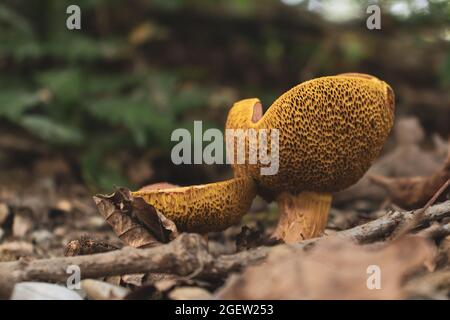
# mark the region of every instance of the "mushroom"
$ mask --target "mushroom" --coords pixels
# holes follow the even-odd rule
[[[161,213],[176,224],[179,231],[195,232],[204,234],[213,231],[220,231],[225,229],[234,224],[238,223],[243,215],[247,212],[256,194],[256,188],[252,178],[246,176],[235,178],[226,181],[208,184],[183,187],[172,187],[167,184],[161,184],[159,188],[146,188],[131,193],[135,197],[142,197],[145,201],[153,206]]]
[[[333,193],[346,188],[357,182],[366,172],[380,152],[393,124],[394,114],[394,93],[389,85],[373,76],[364,74],[350,73],[319,78],[302,83],[286,92],[276,100],[264,114],[259,99],[247,99],[235,103],[229,112],[226,124],[226,129],[279,129],[279,169],[275,175],[262,175],[260,169],[265,166],[260,162],[256,163],[232,164],[236,177],[250,176],[256,182],[257,192],[268,201],[277,200],[281,216],[273,236],[290,243],[318,236],[324,232],[327,221]],[[249,152],[254,152],[247,138],[245,147],[247,159]],[[270,149],[270,137],[268,143]]]

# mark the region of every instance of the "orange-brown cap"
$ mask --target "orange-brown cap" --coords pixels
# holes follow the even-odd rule
[[[261,117],[260,103],[259,99],[248,99],[237,102],[230,110],[226,125],[227,129],[247,128],[262,129],[279,129],[279,171],[273,175],[261,175],[260,168],[268,165],[260,164],[232,164],[237,176],[248,175],[254,178],[262,195],[271,200],[283,191],[295,194],[305,191],[324,192],[333,192],[341,190],[355,183],[363,176],[379,153],[393,125],[394,113],[394,93],[389,85],[373,76],[354,73],[313,79],[298,85],[281,95]]]

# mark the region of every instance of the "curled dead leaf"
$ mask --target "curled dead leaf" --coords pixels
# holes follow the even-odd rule
[[[393,202],[403,208],[408,209],[413,209],[423,207],[426,203],[446,182],[450,177],[450,153],[441,169],[435,171],[431,176],[417,177],[391,178],[379,175],[373,175],[369,177],[373,182],[387,190],[390,197]],[[438,200],[439,201],[444,201],[447,195],[449,190],[442,193]]]
[[[141,198],[134,198],[129,190],[125,188],[118,188],[112,195],[98,195],[94,196],[94,200],[100,213],[111,226],[120,239],[128,245],[138,248],[145,248],[168,242],[176,237],[178,233],[175,223],[157,211],[154,207],[147,203]]]

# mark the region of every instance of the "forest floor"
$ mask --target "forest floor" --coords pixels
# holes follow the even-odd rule
[[[74,299],[73,290],[66,289],[72,280],[69,265],[80,266],[82,282],[75,291],[81,299],[210,299],[214,298],[245,299],[450,299],[450,201],[448,195],[449,164],[448,145],[444,140],[437,138],[425,148],[421,137],[411,138],[411,132],[417,132],[417,120],[407,119],[398,124],[395,140],[373,167],[369,175],[361,180],[358,185],[335,196],[327,228],[322,237],[289,246],[269,238],[277,223],[277,207],[258,198],[240,224],[221,232],[209,234],[207,238],[196,234],[179,234],[173,224],[158,215],[154,220],[160,231],[141,229],[131,238],[123,233],[131,223],[137,223],[124,207],[131,206],[132,210],[149,210],[134,206],[135,200],[123,189],[116,190],[114,197],[93,198],[93,192],[85,186],[74,182],[69,166],[60,158],[37,159],[31,167],[12,166],[2,172],[0,180],[0,293],[3,298],[45,298]],[[51,289],[43,283],[54,283]],[[396,177],[388,181],[384,176]],[[128,249],[129,245],[140,249]]]

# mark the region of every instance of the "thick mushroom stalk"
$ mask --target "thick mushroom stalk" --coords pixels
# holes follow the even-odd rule
[[[394,114],[394,93],[388,84],[370,75],[351,73],[334,76],[318,78],[303,83],[286,92],[277,99],[263,115],[259,99],[248,99],[236,102],[229,112],[226,125],[226,129],[277,129],[279,133],[279,171],[272,175],[261,175],[261,168],[265,166],[262,162],[255,163],[232,164],[236,176],[251,176],[255,181],[258,193],[268,201],[277,200],[280,210],[280,219],[274,235],[286,242],[294,242],[320,235],[325,230],[332,193],[345,189],[358,181],[368,169],[381,150],[393,124]],[[256,151],[246,139],[246,160],[251,152]],[[235,142],[227,141],[227,145]],[[266,143],[271,146],[271,140]]]
[[[152,189],[145,189],[138,191],[132,192],[133,197],[141,197],[148,203],[165,216],[170,219],[176,224],[179,231],[203,233],[214,231],[221,231],[239,222],[241,218],[248,210],[256,193],[256,188],[251,177],[240,177],[221,182],[208,184],[184,187],[172,187],[162,186],[162,188]]]
[[[330,208],[332,199],[332,195],[329,193],[303,192],[297,195],[293,195],[288,193],[281,193],[277,198],[277,202],[279,210],[279,221],[273,236],[278,239],[282,239],[287,243],[294,243],[306,239],[317,237],[321,235],[325,229],[328,219],[328,215]]]

